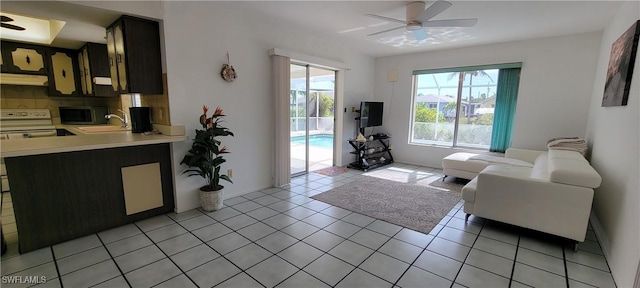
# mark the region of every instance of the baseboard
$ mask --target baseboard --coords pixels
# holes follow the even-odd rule
[[[607,236],[601,223],[595,214],[595,213],[592,209],[590,216],[590,221],[604,255],[607,262],[611,271],[612,276],[615,283],[614,267],[612,267],[612,262],[608,260],[611,259],[610,246],[610,241]]]

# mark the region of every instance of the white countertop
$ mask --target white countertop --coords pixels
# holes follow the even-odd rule
[[[57,125],[57,127],[65,129],[77,135],[68,136],[33,138],[22,139],[2,140],[0,143],[0,156],[4,158],[11,157],[45,154],[90,150],[132,146],[179,142],[187,140],[187,136],[170,136],[159,134],[146,135],[141,133],[133,133],[130,131],[122,131],[91,133],[86,133],[72,125]]]

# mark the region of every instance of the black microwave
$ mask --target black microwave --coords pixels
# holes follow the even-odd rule
[[[74,107],[59,107],[59,112],[62,125],[63,124],[107,124],[108,119],[104,118],[108,113],[108,109],[109,108],[105,107],[78,106]]]

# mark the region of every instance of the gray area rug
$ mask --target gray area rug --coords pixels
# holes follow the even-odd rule
[[[396,181],[387,180],[375,177],[366,177],[311,197],[312,198],[339,207],[424,233],[429,233],[439,222],[461,199],[461,191],[463,184],[452,182],[442,182],[439,177],[413,177],[405,175],[396,177],[389,177]],[[382,172],[388,177],[394,173]]]

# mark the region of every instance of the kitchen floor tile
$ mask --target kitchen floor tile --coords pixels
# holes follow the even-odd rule
[[[320,229],[316,227],[306,223],[299,221],[280,230],[283,232],[291,236],[300,240],[304,239],[305,238],[319,230]]]
[[[199,216],[203,215],[203,213],[197,209],[193,209],[181,213],[177,213],[173,212],[167,214],[167,216],[171,218],[175,221],[180,222],[189,219]]]
[[[355,267],[328,254],[324,254],[324,255],[314,261],[303,269],[306,272],[326,283],[332,286],[334,286],[344,277],[352,271]]]
[[[455,282],[464,286],[471,287],[492,287],[496,288],[503,287],[509,287],[510,282],[508,278],[503,277],[478,268],[464,264],[460,272],[455,280]]]
[[[188,271],[192,269],[205,263],[220,257],[220,255],[211,248],[205,244],[202,244],[195,247],[186,250],[171,256],[170,257],[178,267],[184,271]]]
[[[139,235],[133,236],[125,239],[107,244],[106,246],[112,257],[116,257],[129,252],[154,244],[144,233]]]
[[[270,257],[274,254],[257,245],[253,243],[251,243],[224,256],[230,261],[242,269],[245,270]]]
[[[519,235],[519,231],[514,231],[520,228],[499,224],[495,224],[498,222],[491,221],[487,223],[492,223],[492,225],[486,224],[480,233],[480,237],[481,236],[485,237],[504,242],[509,244],[516,245],[518,244]]]
[[[319,257],[325,253],[303,242],[299,242],[282,251],[277,254],[280,257],[286,260],[301,269]]]
[[[252,241],[255,241],[268,235],[276,231],[277,230],[261,222],[257,222],[257,223],[251,225],[243,228],[236,232],[240,234]]]
[[[434,236],[421,233],[404,227],[401,231],[394,235],[393,239],[398,239],[407,243],[417,246],[421,248],[425,248],[430,242],[434,237]]]
[[[120,272],[115,264],[112,260],[108,260],[71,273],[61,277],[63,285],[66,287],[87,287],[98,284],[121,275]]]
[[[257,220],[261,221],[268,218],[273,216],[279,214],[279,212],[274,210],[267,207],[264,207],[251,211],[245,214]]]
[[[269,208],[280,212],[284,212],[299,206],[299,205],[289,202],[282,200],[280,201],[282,202],[276,202],[267,206]]]
[[[320,230],[315,233],[302,240],[306,243],[316,248],[326,252],[332,249],[341,242],[345,240],[345,239],[329,232],[322,230]]]
[[[297,239],[282,232],[278,231],[263,238],[255,242],[257,244],[273,253],[277,253],[299,241]]]
[[[560,259],[544,254],[521,247],[517,251],[516,261],[530,266],[563,276],[565,275],[565,268],[564,261]]]
[[[207,244],[211,247],[217,252],[223,255],[228,253],[234,250],[250,243],[250,241],[245,238],[237,233],[233,232],[226,235],[207,242]]]
[[[146,232],[163,227],[169,225],[173,224],[176,222],[174,220],[165,215],[161,215],[155,217],[139,221],[135,223],[142,231]]]
[[[168,239],[158,243],[157,245],[165,254],[170,256],[190,248],[203,244],[203,242],[190,233],[186,233],[179,236]]]
[[[367,258],[374,253],[374,250],[368,248],[359,244],[346,240],[338,245],[327,253],[334,256],[355,266],[359,265]]]
[[[225,235],[232,232],[232,230],[220,223],[215,223],[217,224],[210,225],[193,231],[192,233],[201,240],[206,242]]]
[[[264,287],[245,273],[243,272],[242,272],[214,287],[218,288],[262,288]]]
[[[423,249],[418,247],[396,239],[392,238],[381,247],[378,251],[385,254],[410,264],[420,255]]]
[[[522,235],[520,238],[519,246],[534,251],[558,258],[563,259],[562,243],[555,241],[560,241],[557,237],[545,236],[541,235],[538,233],[528,233],[528,235]]]
[[[505,277],[510,278],[512,270],[513,264],[513,260],[508,259],[476,249],[472,249],[465,261],[465,263]]]
[[[303,207],[319,212],[332,206],[332,205],[320,201],[314,200],[311,201],[306,203],[302,205]]]
[[[262,197],[268,195],[260,191],[255,191],[257,192],[253,192],[242,195],[242,197],[250,200]]]
[[[103,243],[107,244],[126,238],[137,235],[143,233],[136,225],[132,224],[121,226],[116,228],[105,231],[98,233],[99,238]]]
[[[119,276],[114,278],[113,278],[100,283],[94,286],[91,287],[94,288],[105,288],[124,287],[129,287],[129,285],[126,281],[124,277],[125,276]]]
[[[181,274],[181,272],[169,259],[165,258],[165,259],[155,262],[125,274],[125,276],[132,287],[150,287],[163,282]]]
[[[173,288],[177,287],[184,288],[188,288],[192,287],[194,288],[198,287],[184,274],[181,274],[177,276],[167,280],[161,283],[156,286],[153,287],[156,288]]]
[[[174,223],[175,224],[168,225],[145,233],[150,239],[156,243],[187,233],[188,231],[179,225]]]
[[[268,287],[273,287],[298,271],[299,269],[287,262],[277,256],[273,256],[258,264],[254,266],[246,271],[245,272],[264,285]]]
[[[467,246],[472,247],[477,237],[477,234],[468,233],[460,230],[445,226],[438,234],[437,237],[445,239]]]
[[[105,247],[102,246],[82,252],[57,260],[57,264],[60,275],[64,275],[75,271],[107,260],[111,258]],[[6,269],[3,262],[2,269]]]
[[[323,228],[339,220],[332,217],[319,213],[316,214],[312,215],[302,220],[304,222],[310,224],[319,228]]]
[[[88,250],[94,248],[102,246],[102,243],[95,233],[91,235],[79,238],[59,244],[53,246],[53,251],[56,258],[59,259],[77,253]]]
[[[309,288],[328,288],[330,287],[316,278],[307,273],[303,271],[299,271],[278,285],[277,288],[298,288],[302,287]]]
[[[514,267],[514,271],[512,279],[521,283],[534,287],[566,287],[566,278],[559,275],[542,270],[522,263],[516,262]]]
[[[481,250],[485,252],[491,253],[511,260],[515,259],[516,252],[517,246],[500,241],[485,237],[479,236],[474,244],[473,248]]]
[[[275,203],[282,201],[282,200],[276,197],[274,197],[270,195],[266,195],[264,196],[259,198],[253,199],[251,200],[263,206],[268,206]]]
[[[241,214],[241,212],[229,207],[224,207],[224,208],[205,214],[208,216],[216,220],[217,221],[223,221],[225,220]]]
[[[337,288],[354,288],[359,287],[363,288],[376,287],[376,288],[391,287],[394,285],[393,284],[385,281],[382,279],[364,271],[360,269],[356,269],[352,272],[335,286]]]
[[[449,227],[464,231],[470,233],[478,235],[482,229],[482,225],[474,222],[468,221],[465,222],[463,219],[456,218],[452,218],[446,225],[446,227]]]
[[[376,219],[362,214],[357,213],[353,213],[348,215],[343,218],[342,219],[342,220],[355,225],[362,227],[364,227],[376,221]]]
[[[450,287],[452,282],[442,277],[432,273],[426,271],[416,267],[412,265],[400,279],[397,284],[400,287],[407,288],[420,287],[424,287],[428,284],[429,287]]]
[[[115,262],[123,273],[126,273],[144,266],[157,261],[166,257],[164,253],[154,245],[152,245],[114,258]]]
[[[570,262],[566,262],[568,277],[571,279],[575,280],[591,285],[598,287],[615,287],[615,284],[611,274],[603,271],[586,266]]]
[[[232,277],[241,272],[241,270],[239,269],[226,259],[220,257],[212,261],[206,263],[191,270],[185,273],[200,287],[211,287],[216,285]]]
[[[452,281],[456,279],[455,278],[463,263],[455,260],[427,250],[425,250],[415,262],[413,265],[430,272],[450,280]]]
[[[333,206],[330,207],[319,212],[321,213],[330,216],[334,218],[340,219],[352,213],[351,211],[339,207]]]
[[[460,261],[464,261],[468,254],[471,248],[451,241],[436,237],[432,241],[427,247],[426,249]]]
[[[201,215],[188,219],[184,220],[178,223],[181,225],[181,226],[190,231],[214,224],[218,222],[211,218],[206,215]]]
[[[276,229],[281,229],[294,223],[298,221],[298,220],[294,218],[284,214],[278,214],[276,215],[271,217],[264,220],[262,220],[262,222]]]
[[[599,255],[584,251],[579,250],[578,252],[574,252],[573,250],[565,249],[565,254],[566,260],[575,263],[587,266],[608,272],[610,271],[608,264],[604,256]]]
[[[376,220],[367,226],[365,228],[378,233],[392,237],[401,230],[403,229],[401,228],[403,227],[380,220]]]
[[[282,213],[287,215],[296,219],[301,220],[310,216],[317,213],[316,211],[300,206],[293,208]],[[303,197],[305,196],[300,196]]]
[[[263,207],[263,206],[255,202],[251,201],[246,201],[232,206],[234,209],[244,213]]]
[[[53,261],[53,256],[51,252],[51,248],[47,247],[27,253],[18,255],[14,257],[5,260],[3,259],[0,264],[2,276],[9,275],[15,273],[19,271],[28,269],[42,264]]]
[[[225,220],[221,222],[223,224],[231,229],[236,230],[238,230],[245,227],[255,223],[258,221],[244,214],[242,214]]]
[[[360,227],[340,220],[341,221],[337,221],[330,225],[323,229],[344,238],[349,238],[363,228]]]
[[[409,264],[396,259],[381,253],[376,252],[363,262],[359,267],[359,268],[364,270],[381,278],[389,282],[394,283],[398,280],[407,269],[410,265]]]
[[[384,243],[390,239],[390,237],[382,234],[365,229],[362,229],[348,239],[351,241],[362,245],[375,250],[381,247]]]

